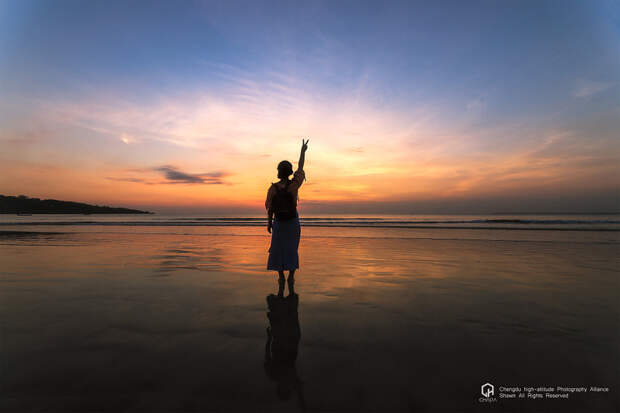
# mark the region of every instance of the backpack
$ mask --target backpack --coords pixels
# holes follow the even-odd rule
[[[288,190],[288,186],[291,181],[287,181],[284,188],[282,189],[277,185],[275,184],[276,192],[272,200],[272,209],[274,212],[276,218],[281,221],[287,221],[292,219],[296,217],[296,205],[294,195]]]

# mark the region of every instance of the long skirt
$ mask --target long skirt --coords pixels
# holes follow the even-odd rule
[[[300,224],[298,212],[295,218],[285,221],[280,221],[275,217],[272,226],[272,236],[267,266],[267,270],[274,270],[278,271],[295,269],[299,268],[298,248],[300,240]]]

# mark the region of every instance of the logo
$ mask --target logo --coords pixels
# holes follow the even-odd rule
[[[481,386],[481,393],[483,396],[488,398],[489,397],[493,395],[494,395],[494,387],[493,385],[489,383],[486,383]]]

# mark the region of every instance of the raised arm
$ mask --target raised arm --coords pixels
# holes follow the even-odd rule
[[[304,142],[303,138],[302,141],[302,146],[299,160],[298,164],[298,168],[299,170],[303,170],[304,165],[305,161],[305,153],[307,149],[307,145],[309,141],[309,138],[308,140]]]

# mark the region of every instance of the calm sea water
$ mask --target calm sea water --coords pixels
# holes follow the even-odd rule
[[[611,215],[444,215],[309,215],[303,214],[300,219],[302,226],[312,227],[383,228],[433,228],[442,229],[465,228],[469,229],[562,230],[620,231],[620,214]],[[188,216],[151,214],[147,215],[64,215],[43,214],[30,216],[7,215],[0,217],[0,226],[20,228],[28,227],[35,228],[45,226],[168,226],[194,226],[198,227],[215,226],[235,226],[242,227],[265,226],[267,219],[263,216],[236,216],[232,217],[216,216]]]
[[[279,293],[275,275],[265,270],[269,237],[261,217],[143,216],[46,216],[0,216],[0,368],[0,410],[11,411],[236,411],[618,411],[620,384],[620,237],[618,216],[304,216],[295,294],[268,309],[268,296]],[[610,392],[571,393],[568,399],[500,399],[500,387],[604,387]],[[494,384],[496,401],[481,401],[480,386],[488,382]],[[267,326],[287,344],[279,347],[270,342]]]

